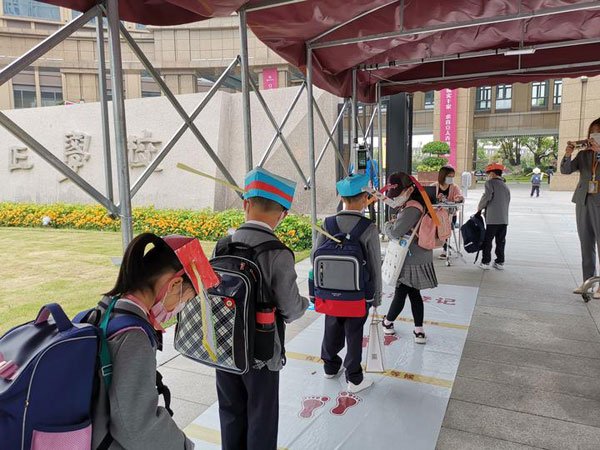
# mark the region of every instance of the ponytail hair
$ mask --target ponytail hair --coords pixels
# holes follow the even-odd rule
[[[129,292],[148,289],[152,290],[157,279],[162,275],[169,272],[179,272],[183,267],[175,253],[163,239],[156,235],[151,233],[143,233],[133,239],[126,249],[120,268],[118,277],[115,285],[112,290],[104,294],[111,297],[122,295]],[[151,244],[152,246],[151,250],[146,251],[147,247]]]
[[[600,127],[600,117],[599,117],[591,123],[588,129],[588,139],[590,135],[593,127]]]

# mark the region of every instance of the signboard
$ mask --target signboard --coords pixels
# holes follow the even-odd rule
[[[264,68],[263,71],[263,90],[274,89],[278,88],[279,81],[278,78],[278,72],[277,68]]]
[[[457,90],[443,89],[440,96],[440,140],[447,143],[450,148],[449,164],[454,167],[456,167],[457,154],[457,97],[458,93]]]

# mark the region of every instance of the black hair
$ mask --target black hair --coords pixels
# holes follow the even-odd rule
[[[495,174],[499,177],[502,177],[503,173],[503,171],[502,170],[496,169],[497,170],[493,170],[489,171]]]
[[[439,170],[438,177],[438,181],[440,185],[445,183],[445,179],[450,175],[448,174],[456,173],[455,169],[451,166],[444,166]]]
[[[278,212],[280,213],[287,210],[283,206],[275,201],[262,197],[253,197],[247,200],[254,206],[258,207],[263,212],[267,213],[274,212]]]
[[[183,267],[175,253],[163,239],[153,233],[143,233],[132,240],[125,251],[116,283],[112,290],[104,294],[113,297],[139,290],[152,290],[157,279],[165,273],[180,271]],[[146,248],[152,243],[152,248],[146,252]],[[190,282],[185,275],[183,281]]]
[[[592,128],[595,127],[600,127],[600,117],[599,117],[591,123],[588,129],[588,137],[590,136]]]
[[[391,198],[395,198],[399,196],[401,192],[410,187],[414,187],[413,191],[408,200],[412,200],[416,201],[425,207],[425,202],[421,194],[408,174],[404,172],[396,172],[391,174],[388,180],[388,184],[394,184],[398,186],[387,191],[387,195]]]
[[[358,200],[360,197],[365,196],[368,194],[365,192],[360,192],[360,193],[353,196],[346,196],[348,197],[342,196],[343,201],[347,203],[352,203]]]

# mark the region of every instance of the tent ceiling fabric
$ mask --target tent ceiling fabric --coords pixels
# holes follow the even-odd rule
[[[318,46],[327,42],[353,38],[365,38],[362,42],[314,48],[314,81],[316,85],[341,97],[351,97],[353,67],[367,65],[372,69],[358,72],[358,93],[361,101],[375,101],[375,84],[383,79],[397,84],[382,83],[382,94],[509,83],[600,74],[600,0],[307,0],[281,6],[248,12],[248,24],[257,37],[288,62],[304,70],[306,62],[306,43],[330,30],[335,30],[313,43]],[[230,15],[244,5],[251,7],[265,2],[259,0],[120,0],[122,20],[153,25],[174,25]],[[45,0],[45,2],[83,11],[93,6],[96,0]],[[536,47],[535,53],[506,56],[503,51],[520,48]],[[350,24],[334,29],[340,25],[357,17]],[[394,36],[371,36],[394,32]],[[382,68],[375,65],[389,64],[393,66]],[[484,52],[482,57],[472,52]],[[572,45],[577,40],[581,45]]]

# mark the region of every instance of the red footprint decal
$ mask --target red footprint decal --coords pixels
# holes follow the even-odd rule
[[[362,343],[362,348],[366,348],[368,346],[369,338],[368,336],[363,336]]]
[[[331,414],[340,416],[345,414],[347,410],[357,405],[362,399],[356,395],[352,393],[348,392],[341,392],[336,399],[337,403],[335,407],[331,410]]]
[[[395,335],[387,335],[385,336],[384,337],[384,345],[387,346],[391,345],[394,342],[399,340],[399,337]]]
[[[312,418],[314,411],[320,408],[326,404],[330,399],[329,397],[325,396],[310,396],[308,397],[303,397],[302,402],[301,401],[303,409],[298,415],[302,418]]]

